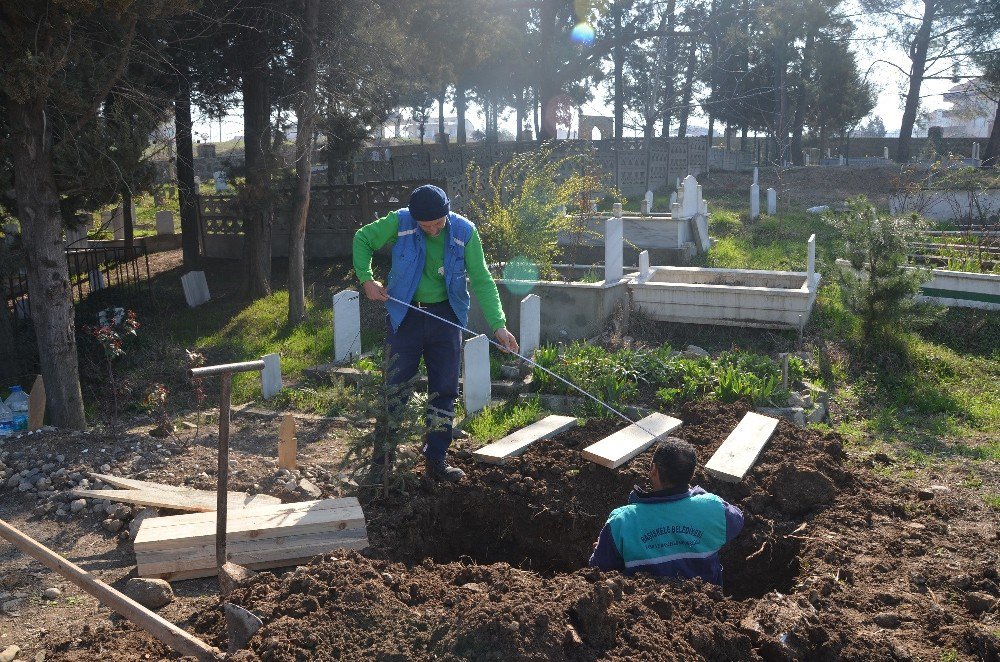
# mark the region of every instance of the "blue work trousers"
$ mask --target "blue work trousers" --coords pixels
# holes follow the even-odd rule
[[[455,400],[458,394],[462,338],[460,330],[412,308],[406,314],[398,329],[393,333],[390,324],[387,340],[387,386],[398,386],[414,378],[418,371],[420,357],[424,358],[428,378],[427,436],[423,452],[430,461],[443,460],[451,442]],[[449,303],[445,302],[420,305],[429,312],[455,323],[459,323]],[[410,394],[400,394],[406,398]]]

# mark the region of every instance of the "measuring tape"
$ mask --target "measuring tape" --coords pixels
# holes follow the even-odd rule
[[[627,422],[648,434],[653,438],[657,438],[659,435],[652,433],[617,409],[564,378],[527,357],[507,349],[498,342],[484,335],[487,341],[499,348],[506,353],[513,354],[530,365],[541,370],[595,402]],[[459,324],[434,314],[423,308],[417,307],[389,295],[388,299],[424,314],[474,336],[481,335]]]

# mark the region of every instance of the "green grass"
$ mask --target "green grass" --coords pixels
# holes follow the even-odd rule
[[[531,424],[540,418],[541,412],[540,404],[536,399],[521,403],[497,405],[488,407],[477,413],[468,420],[464,426],[475,441],[484,443],[499,439],[513,431]]]

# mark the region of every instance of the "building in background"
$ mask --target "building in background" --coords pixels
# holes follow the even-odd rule
[[[997,109],[997,102],[987,94],[983,83],[976,78],[954,86],[947,92],[943,94],[944,101],[951,104],[951,108],[934,110],[927,113],[925,127],[940,126],[943,130],[943,137],[961,137],[988,138],[991,132]]]
[[[420,140],[420,124],[397,113],[389,116],[383,127],[382,136],[388,138],[398,138]],[[424,142],[433,142],[435,136],[439,131],[438,117],[434,114],[424,125]],[[457,139],[458,120],[456,116],[446,116],[444,119],[445,131],[452,143]],[[465,124],[467,139],[471,140],[477,128],[470,120],[466,119]]]

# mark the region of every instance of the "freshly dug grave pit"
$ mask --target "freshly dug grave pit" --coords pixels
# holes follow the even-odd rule
[[[368,508],[369,536],[375,554],[393,560],[414,562],[429,558],[439,563],[462,560],[481,564],[501,562],[547,575],[585,568],[598,533],[611,510],[626,503],[632,486],[649,484],[646,476],[653,450],[646,451],[618,469],[607,469],[581,457],[579,450],[622,427],[616,421],[594,420],[530,447],[524,455],[501,467],[476,463],[468,450],[456,450],[454,463],[466,470],[469,478],[458,485],[426,487],[411,497],[377,501]],[[833,500],[839,491],[851,490],[854,482],[842,466],[845,456],[838,438],[781,423],[751,473],[739,484],[722,483],[699,469],[694,482],[743,509],[746,520],[745,530],[723,553],[726,594],[739,598],[762,595],[772,590],[789,591],[799,570],[797,556],[801,540],[785,537]],[[746,406],[706,402],[686,407],[680,415],[685,425],[675,433],[695,446],[702,467],[747,411]]]

